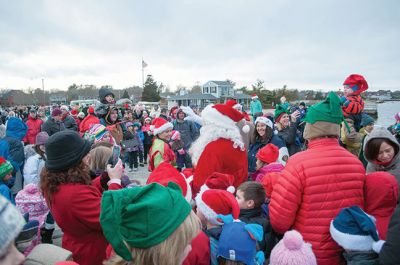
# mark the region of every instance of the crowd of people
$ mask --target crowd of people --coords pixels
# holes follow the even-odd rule
[[[295,106],[282,97],[274,112],[264,111],[257,95],[253,93],[249,113],[233,99],[217,104],[211,104],[201,110],[194,106],[176,106],[169,110],[156,106],[151,110],[140,104],[116,106],[114,93],[105,88],[99,90],[100,105],[11,108],[1,110],[0,141],[0,264],[164,264],[168,265],[243,264],[327,264],[400,264],[400,212],[398,191],[400,182],[400,112],[396,112],[394,125],[386,128],[374,124],[374,119],[364,113],[364,102],[360,94],[369,88],[364,76],[352,74],[343,83],[344,94],[340,97],[331,91],[323,101],[307,107],[304,101]],[[141,166],[151,172],[145,184],[129,176],[130,172],[138,171]],[[53,234],[56,224],[63,232],[61,247],[53,245]]]

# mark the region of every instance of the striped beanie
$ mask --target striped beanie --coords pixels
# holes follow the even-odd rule
[[[86,138],[89,140],[95,141],[96,142],[101,141],[101,140],[108,131],[107,130],[105,126],[101,124],[93,124],[90,128],[88,132],[85,137]]]
[[[0,157],[0,180],[1,180],[8,174],[13,170],[13,167],[10,162],[6,160],[2,157]]]

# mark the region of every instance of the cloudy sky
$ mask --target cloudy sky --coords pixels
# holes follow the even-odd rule
[[[338,88],[348,74],[359,73],[365,76],[372,89],[400,89],[400,0],[388,0],[323,0],[305,1],[274,0],[192,0],[84,1],[31,0],[19,1],[0,0],[0,88],[23,89],[41,87],[41,79],[44,78],[46,89],[58,88],[65,90],[72,83],[82,84],[111,85],[118,89],[142,83],[141,64],[142,56],[148,65],[144,74],[152,74],[157,81],[166,84],[173,90],[177,85],[192,86],[198,82],[202,84],[209,80],[221,80],[230,79],[236,82],[237,86],[250,85],[258,79],[263,79],[268,88],[281,87],[286,84],[290,88],[330,90]]]

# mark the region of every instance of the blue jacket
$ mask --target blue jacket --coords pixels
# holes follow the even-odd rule
[[[14,197],[13,196],[11,191],[7,185],[2,182],[4,181],[0,180],[0,196],[3,196],[8,200],[15,205]]]
[[[280,137],[274,134],[273,135],[271,139],[268,143],[262,143],[259,138],[257,138],[255,143],[254,144],[250,144],[248,152],[248,172],[255,172],[256,170],[256,162],[257,160],[256,155],[259,150],[266,145],[266,144],[271,143],[278,147],[279,149],[286,146]]]
[[[257,100],[252,100],[250,104],[250,112],[253,117],[256,113],[262,112],[262,105],[260,101],[261,100],[255,99]]]

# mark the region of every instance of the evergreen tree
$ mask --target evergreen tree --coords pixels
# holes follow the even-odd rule
[[[142,101],[157,102],[161,99],[160,95],[159,94],[159,88],[156,82],[153,78],[152,75],[148,75],[145,83],[144,86],[142,94]]]
[[[127,90],[124,90],[124,92],[122,98],[130,99],[128,98],[130,98]]]

